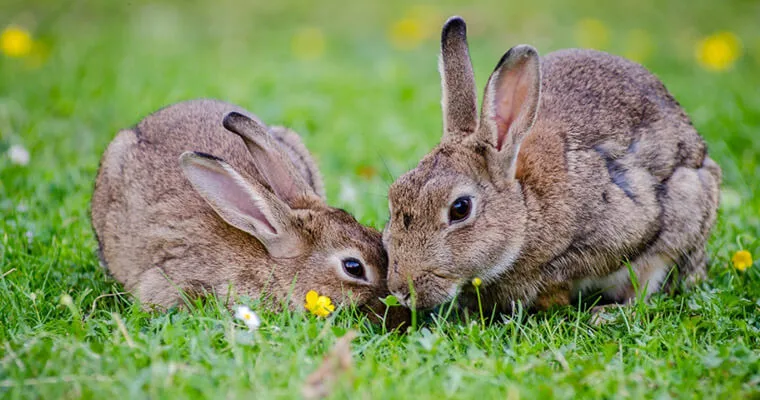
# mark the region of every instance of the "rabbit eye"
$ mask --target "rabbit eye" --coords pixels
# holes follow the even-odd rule
[[[465,219],[470,215],[472,202],[470,196],[463,196],[456,199],[452,204],[449,210],[449,219],[451,223],[459,222]]]
[[[346,273],[355,278],[364,279],[364,268],[361,262],[355,258],[346,258],[342,260],[343,268],[346,272]]]

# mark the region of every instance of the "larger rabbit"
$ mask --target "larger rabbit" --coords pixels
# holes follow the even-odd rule
[[[378,298],[388,294],[386,282],[387,261],[379,232],[361,225],[347,212],[326,205],[319,171],[297,135],[282,128],[269,129],[252,115],[238,107],[215,100],[194,100],[173,105],[150,115],[133,128],[119,133],[103,155],[92,201],[92,222],[100,245],[101,257],[112,275],[145,304],[165,308],[180,303],[182,292],[192,296],[206,292],[217,293],[225,299],[231,287],[237,293],[256,297],[264,295],[277,302],[289,300],[292,308],[302,307],[306,293],[313,289],[339,303],[356,302],[383,316],[384,308]]]
[[[706,145],[680,106],[657,78],[638,64],[602,52],[576,49],[557,51],[540,59],[535,48],[523,44],[510,49],[500,60],[486,85],[481,114],[478,120],[475,82],[468,52],[465,21],[454,16],[443,27],[441,48],[444,130],[442,142],[420,161],[419,165],[396,180],[389,190],[390,220],[383,235],[389,258],[389,288],[405,303],[428,309],[459,295],[465,304],[473,304],[474,291],[470,281],[477,276],[483,282],[479,290],[486,304],[508,313],[517,301],[535,307],[567,302],[579,294],[601,293],[603,301],[625,303],[636,295],[629,273],[629,264],[641,289],[648,295],[676,283],[690,283],[705,276],[706,264],[705,243],[717,215],[721,169],[707,156]],[[412,286],[417,298],[412,303]]]

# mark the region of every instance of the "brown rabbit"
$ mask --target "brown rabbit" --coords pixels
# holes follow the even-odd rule
[[[705,243],[714,222],[719,201],[720,167],[707,156],[706,146],[682,109],[657,78],[638,64],[598,51],[576,49],[557,51],[540,59],[535,49],[524,44],[510,49],[499,61],[486,86],[479,120],[477,116],[475,82],[468,52],[465,21],[455,16],[443,26],[441,50],[444,132],[441,143],[391,186],[389,194],[390,219],[383,236],[389,259],[389,289],[404,302],[411,303],[410,285],[416,293],[416,307],[427,308],[446,302],[460,292],[464,305],[473,305],[474,292],[470,282],[475,276],[482,279],[480,290],[487,304],[508,313],[516,302],[539,308],[569,301],[579,294],[599,293],[604,301],[624,303],[636,295],[626,266],[630,264],[640,286],[649,295],[675,282],[690,283],[706,275]]]
[[[386,283],[387,261],[379,232],[361,225],[346,212],[326,205],[319,171],[297,135],[283,128],[268,128],[249,113],[236,106],[213,100],[195,100],[169,106],[147,117],[132,129],[121,131],[103,154],[92,200],[92,222],[100,246],[101,258],[113,276],[145,304],[164,308],[180,303],[180,289],[191,295],[213,292],[225,297],[231,287],[238,294],[257,296],[265,294],[278,302],[290,298],[292,308],[303,307],[306,292],[315,290],[339,303],[353,302],[371,308],[381,316],[385,312],[378,298],[388,293]]]

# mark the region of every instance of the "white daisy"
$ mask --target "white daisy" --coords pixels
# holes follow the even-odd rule
[[[243,305],[239,305],[241,306],[237,306],[235,316],[238,319],[242,320],[247,326],[250,330],[254,330],[258,329],[261,323],[259,318],[251,309]]]
[[[8,155],[12,163],[18,165],[24,166],[28,164],[30,160],[30,155],[27,149],[22,146],[18,145],[12,145],[8,150]]]
[[[356,186],[348,179],[345,178],[340,180],[340,187],[339,198],[342,203],[346,205],[351,205],[356,203],[358,198],[358,192]]]

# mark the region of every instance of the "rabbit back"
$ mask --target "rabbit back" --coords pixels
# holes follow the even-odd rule
[[[596,51],[571,49],[551,53],[542,60],[543,73],[541,107],[533,132],[526,139],[520,151],[517,175],[527,189],[543,199],[539,204],[555,202],[555,206],[533,211],[547,222],[538,228],[553,230],[528,236],[557,238],[557,253],[542,269],[553,276],[556,283],[575,281],[575,288],[602,290],[611,288],[607,293],[612,301],[623,301],[632,296],[627,270],[619,260],[630,262],[643,284],[649,281],[651,291],[657,290],[664,281],[670,265],[676,264],[682,276],[692,280],[705,274],[704,244],[715,219],[721,175],[719,167],[707,156],[705,144],[678,103],[657,78],[641,66],[625,59]],[[534,241],[524,250],[525,254],[540,254],[543,241]]]

